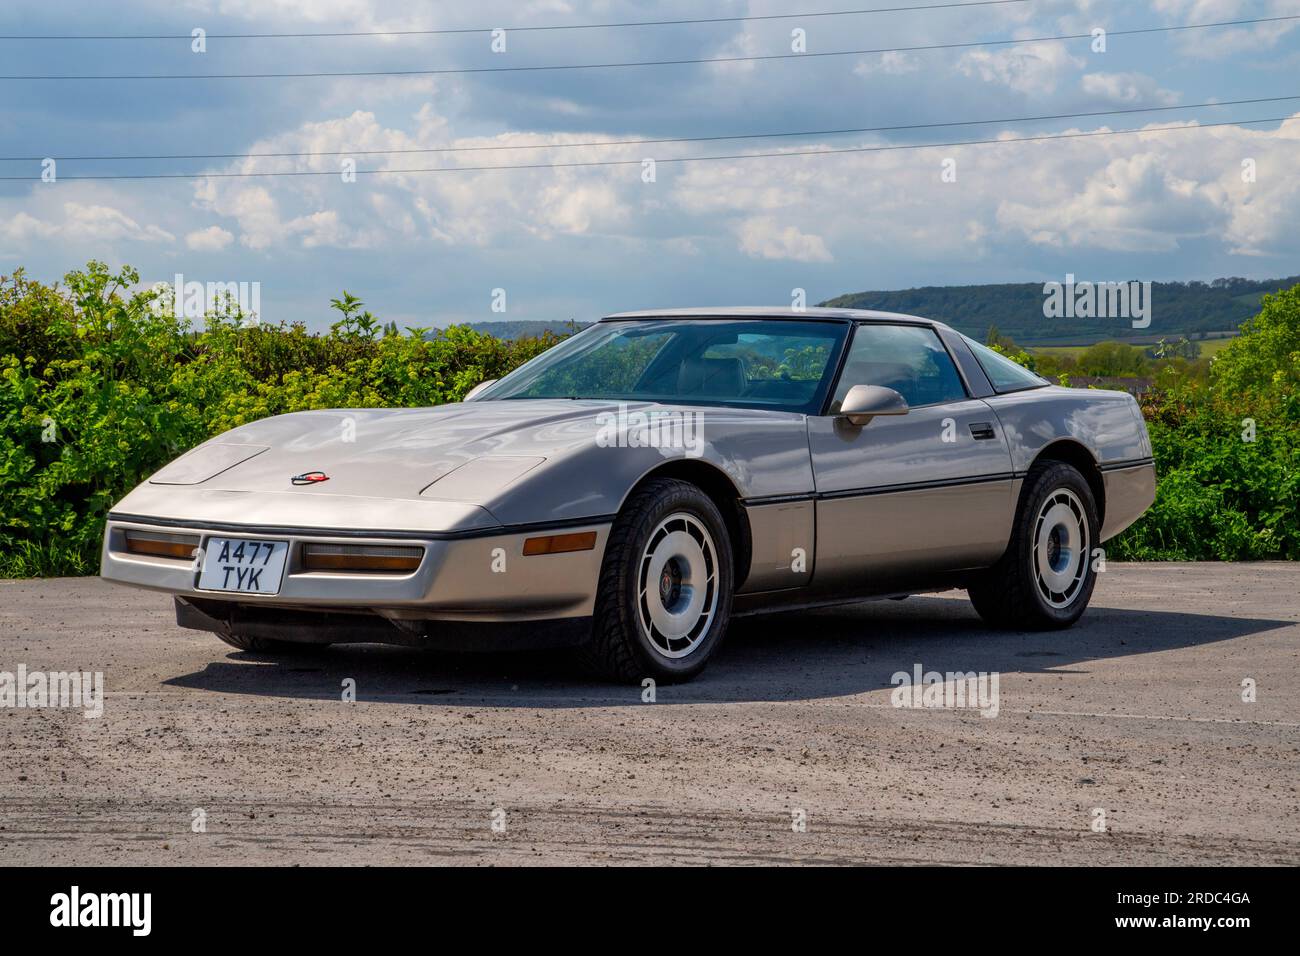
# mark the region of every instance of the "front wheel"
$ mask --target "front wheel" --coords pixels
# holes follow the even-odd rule
[[[600,574],[591,640],[581,653],[587,665],[605,678],[633,682],[649,677],[660,682],[687,681],[701,671],[724,637],[729,619],[733,582],[733,555],[725,523],[715,503],[696,486],[676,479],[654,479],[634,492],[612,526]]]
[[[980,573],[970,584],[967,591],[976,610],[986,622],[996,626],[1033,630],[1057,629],[1071,626],[1087,608],[1095,583],[1091,552],[1099,540],[1099,522],[1095,500],[1086,479],[1072,466],[1056,461],[1034,467],[1026,478],[1008,549],[996,565]]]

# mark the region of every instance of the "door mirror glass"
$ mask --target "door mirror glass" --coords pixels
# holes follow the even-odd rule
[[[880,415],[903,415],[908,413],[909,409],[908,403],[900,393],[888,387],[869,385],[855,385],[849,389],[841,404],[838,417],[846,418],[852,425],[861,426],[868,424],[873,417]]]

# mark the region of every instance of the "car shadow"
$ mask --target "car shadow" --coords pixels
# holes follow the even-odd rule
[[[1091,608],[1072,629],[1049,632],[1021,632],[989,629],[965,600],[916,596],[903,601],[876,601],[830,609],[775,614],[734,620],[727,641],[701,676],[690,683],[655,688],[657,704],[797,701],[853,695],[889,687],[892,674],[921,665],[927,671],[1066,673],[1092,661],[1194,647],[1290,626],[1295,622],[1166,611]],[[168,686],[217,692],[339,701],[345,679],[354,679],[356,701],[404,705],[553,708],[642,705],[642,687],[602,682],[584,675],[572,657],[562,652],[446,653],[376,645],[336,645],[284,657],[236,651],[198,671],[166,680]]]

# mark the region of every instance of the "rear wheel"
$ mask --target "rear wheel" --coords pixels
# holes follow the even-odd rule
[[[602,676],[619,681],[639,681],[648,677],[660,682],[686,681],[700,672],[720,643],[728,626],[733,584],[733,554],[725,523],[715,503],[696,486],[676,479],[654,479],[633,494],[611,528],[598,587],[592,637],[581,653],[586,664]]]
[[[1026,478],[1008,549],[996,565],[979,574],[967,589],[975,609],[986,622],[996,626],[1035,630],[1062,628],[1072,625],[1087,608],[1095,583],[1091,554],[1099,539],[1099,524],[1095,500],[1086,479],[1072,466],[1054,461],[1035,466]]]

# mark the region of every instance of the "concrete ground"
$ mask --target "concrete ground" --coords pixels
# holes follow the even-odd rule
[[[760,863],[1298,864],[1300,855],[1300,565],[1279,563],[1112,565],[1099,581],[1092,608],[1072,631],[1040,634],[989,631],[959,593],[740,621],[703,678],[643,702],[640,688],[605,685],[577,675],[564,657],[541,655],[450,655],[350,645],[281,660],[236,651],[211,636],[175,627],[169,598],[86,579],[0,582],[0,669],[103,671],[107,692],[99,720],[68,709],[0,709],[0,859],[9,864]],[[999,672],[999,716],[966,709],[900,709],[891,705],[892,673],[927,670]],[[347,678],[356,680],[356,703],[340,700]],[[1253,679],[1258,700],[1242,702],[1242,681]]]

